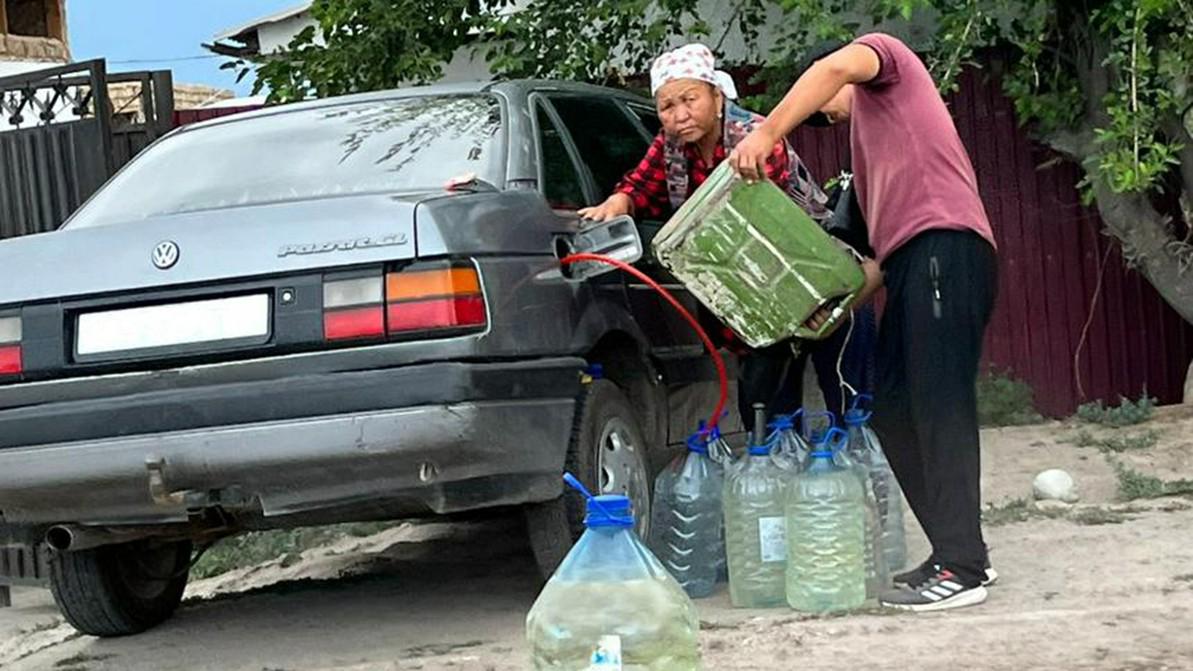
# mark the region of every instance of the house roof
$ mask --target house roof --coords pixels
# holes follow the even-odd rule
[[[298,15],[310,9],[314,0],[307,0],[302,3],[285,10],[254,19],[241,25],[227,29],[215,35],[213,40],[217,42],[226,39],[233,39],[255,31],[266,25],[283,21]]]

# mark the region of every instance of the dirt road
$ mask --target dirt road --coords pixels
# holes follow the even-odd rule
[[[994,564],[1004,576],[984,607],[929,616],[868,613],[814,620],[788,611],[734,611],[723,593],[699,603],[706,670],[923,668],[928,669],[1193,669],[1193,503],[1183,498],[1154,499],[1129,505],[1115,504],[1116,474],[1097,450],[1060,443],[1073,430],[1056,425],[985,432],[985,498],[992,506],[987,534]],[[101,640],[78,636],[60,620],[46,591],[16,590],[13,609],[0,610],[0,667],[17,671],[155,671],[168,669],[306,671],[319,669],[513,671],[528,668],[522,638],[523,616],[536,596],[537,582],[514,521],[477,526],[405,525],[365,539],[352,539],[306,552],[300,562],[283,568],[276,562],[195,583],[177,617],[159,629],[131,639]],[[1193,406],[1169,411],[1149,426],[1159,437],[1157,446],[1119,457],[1134,467],[1151,467],[1164,477],[1193,473]],[[1076,476],[1084,496],[1081,508],[1052,516],[1014,502],[1030,495],[1031,476],[1049,466],[1066,468]],[[925,555],[922,537],[912,530],[912,556]]]

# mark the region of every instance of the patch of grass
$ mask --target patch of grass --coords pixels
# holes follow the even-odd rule
[[[1035,503],[1027,499],[1016,499],[999,506],[987,506],[982,513],[983,526],[995,527],[1044,519],[1067,519],[1075,524],[1090,526],[1124,523],[1135,518],[1130,513],[1141,511],[1130,508],[1114,510],[1101,507],[1062,508],[1041,510]]]
[[[1140,424],[1150,419],[1154,412],[1156,400],[1148,396],[1145,391],[1144,396],[1136,402],[1121,396],[1120,405],[1112,407],[1106,406],[1101,400],[1078,407],[1077,418],[1088,423],[1118,428]]]
[[[1173,580],[1179,582],[1193,582],[1193,573],[1188,574],[1184,574],[1180,575],[1174,577]]]
[[[1193,480],[1185,479],[1166,481],[1160,478],[1142,473],[1115,461],[1113,465],[1118,479],[1118,491],[1120,499],[1127,501],[1193,494]]]
[[[1086,429],[1082,429],[1075,434],[1060,438],[1061,442],[1068,443],[1081,448],[1095,447],[1099,445],[1099,439]]]
[[[987,506],[982,512],[982,521],[985,526],[994,527],[1029,521],[1034,519],[1055,518],[1065,516],[1068,511],[1044,511],[1035,506],[1033,502],[1027,499],[1019,498],[998,506]]]
[[[1094,447],[1105,453],[1119,453],[1149,449],[1156,446],[1159,441],[1159,434],[1154,430],[1149,430],[1139,433],[1124,433],[1101,437],[1095,435],[1087,429],[1082,429],[1075,434],[1065,437],[1063,441],[1082,448]]]
[[[1036,409],[1033,390],[1027,383],[1000,372],[990,371],[979,377],[977,385],[978,415],[981,426],[990,427],[1017,426],[1041,423],[1045,419]]]
[[[281,558],[283,568],[299,562],[303,551],[346,537],[367,537],[394,526],[395,522],[369,522],[365,523],[350,523],[319,527],[252,532],[222,540],[208,550],[191,570],[191,579],[204,579],[238,569],[245,568]]]
[[[1074,512],[1069,517],[1070,521],[1080,525],[1098,526],[1099,525],[1120,524],[1133,518],[1123,512],[1100,508],[1084,508]]]
[[[1142,433],[1117,435],[1105,438],[1099,441],[1099,447],[1109,452],[1116,453],[1149,449],[1156,446],[1159,440],[1159,434],[1153,430],[1149,430]]]
[[[1026,521],[1031,518],[1035,510],[1026,499],[1016,499],[1005,504],[998,506],[988,506],[981,512],[982,521],[985,526],[1000,526],[1013,523]]]

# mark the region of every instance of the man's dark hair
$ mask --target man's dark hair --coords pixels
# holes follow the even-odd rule
[[[816,62],[846,46],[849,43],[839,40],[827,40],[819,43],[808,50],[804,57],[800,59],[798,69],[800,78]],[[813,127],[830,127],[832,123],[828,116],[822,112],[816,111],[804,121],[802,125]]]

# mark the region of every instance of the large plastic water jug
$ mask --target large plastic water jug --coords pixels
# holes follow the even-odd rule
[[[876,600],[889,585],[889,574],[883,553],[882,542],[882,530],[877,501],[868,469],[862,464],[852,459],[848,452],[847,439],[834,453],[834,459],[838,465],[855,473],[863,488],[863,505],[865,536],[864,553],[863,551],[866,582],[866,600]]]
[[[838,322],[848,317],[849,307],[865,281],[859,264],[793,201],[769,180],[747,183],[725,162],[700,186],[652,240],[655,256],[676,278],[751,347],[763,347],[794,337],[817,339],[827,336]],[[819,309],[829,309],[832,316],[819,330],[810,330],[805,324]]]
[[[735,457],[733,450],[723,436],[719,426],[714,426],[708,430],[709,436],[706,450],[711,460],[722,467],[722,479],[736,466]],[[728,582],[727,554],[725,550],[725,536],[722,512],[721,539],[719,543],[719,550],[716,554],[715,561],[717,572],[717,582],[722,583]],[[705,422],[700,422],[702,432]]]
[[[743,462],[725,477],[724,508],[731,602],[734,606],[745,608],[767,608],[785,605],[787,551],[785,510],[786,487],[794,472],[781,464],[777,435],[772,434],[771,439],[759,444],[752,439]]]
[[[634,533],[630,499],[619,494],[588,498],[586,529],[542,591],[526,618],[527,635],[535,671],[688,671],[700,668],[698,637],[699,619],[691,600]]]
[[[861,408],[860,403],[870,399],[869,395],[859,395],[845,417],[849,438],[847,452],[852,460],[865,466],[869,473],[876,501],[881,527],[882,551],[888,571],[893,573],[902,569],[906,564],[907,559],[902,492],[876,435],[868,424],[872,413]]]
[[[834,448],[840,447],[847,438],[845,432],[835,428],[828,431],[811,453],[807,467],[794,478],[789,488],[786,504],[788,558],[786,595],[789,605],[796,610],[817,613],[855,609],[866,601],[864,555],[865,536],[864,497],[861,483],[855,472],[841,466],[834,460]]]
[[[715,457],[719,439],[708,431],[702,431],[688,437],[686,453],[677,457],[656,477],[651,519],[649,545],[653,552],[689,595],[698,598],[710,596],[718,580],[718,574],[725,564],[723,517],[721,500],[724,481],[724,468]],[[715,450],[710,457],[710,445]]]

